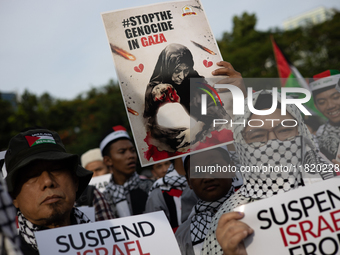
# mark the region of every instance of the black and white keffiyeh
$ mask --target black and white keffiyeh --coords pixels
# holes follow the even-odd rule
[[[243,172],[244,184],[241,188],[241,192],[244,197],[248,197],[256,199],[270,197],[279,193],[288,191],[297,187],[302,184],[300,170],[302,162],[302,138],[298,136],[294,140],[288,141],[271,140],[265,145],[259,148],[255,148],[241,144],[235,143],[236,149],[239,153],[241,160],[241,165],[246,166],[252,166],[256,167],[254,171]],[[281,165],[286,169],[280,170]]]
[[[197,203],[194,207],[189,217],[191,217],[190,231],[191,233],[191,239],[193,246],[203,242],[207,233],[209,229],[212,218],[221,206],[235,191],[234,187],[232,186],[226,195],[216,201],[211,202],[207,202],[199,199]]]
[[[338,148],[340,143],[340,126],[334,126],[327,122],[327,123],[319,127],[319,128],[316,134],[320,150],[326,157],[330,160],[336,159],[337,155]]]
[[[131,210],[129,204],[128,196],[130,191],[135,189],[140,188],[140,181],[139,175],[135,172],[123,185],[119,185],[114,183],[113,177],[111,177],[110,183],[106,186],[106,190],[103,192],[104,196],[107,200],[108,201],[114,205],[118,215],[118,217],[132,216]]]
[[[35,237],[34,232],[46,229],[45,227],[42,227],[34,224],[27,220],[20,210],[17,212],[19,228],[19,234],[24,238],[25,242],[32,246],[35,250],[38,250],[37,243]],[[72,208],[72,214],[77,224],[82,224],[91,222],[91,221],[83,212],[76,208]]]
[[[216,239],[215,231],[217,226],[218,221],[222,214],[232,211],[235,207],[285,192],[300,187],[298,186],[307,185],[320,180],[334,177],[334,173],[323,175],[307,173],[304,169],[306,163],[308,165],[314,164],[327,163],[317,151],[312,136],[303,122],[302,117],[298,109],[295,105],[287,105],[287,110],[294,118],[298,124],[298,136],[291,140],[287,141],[281,141],[277,139],[269,140],[266,145],[255,148],[246,143],[243,138],[242,133],[245,127],[240,124],[234,128],[234,144],[239,157],[239,161],[242,166],[254,167],[257,171],[242,172],[244,185],[226,201],[212,219],[211,226],[203,245],[203,254],[223,254],[222,250]],[[236,116],[234,122],[239,123],[250,118],[251,114],[246,101],[245,106],[245,116]],[[254,106],[260,94],[271,94],[271,91],[260,91],[253,94],[253,104]],[[283,169],[277,172],[268,171],[269,166],[279,169]]]
[[[162,178],[161,178],[154,182],[154,183],[149,192],[149,194],[155,189],[160,188],[160,189],[165,191],[169,191],[172,189],[184,190],[187,186],[187,182],[185,176],[179,175],[172,164],[171,164],[168,169],[166,175]]]
[[[313,138],[303,120],[299,110],[295,105],[289,104],[286,109],[298,123],[298,135],[293,140],[285,141],[281,141],[276,139],[268,141],[266,145],[256,148],[254,148],[245,142],[242,133],[245,127],[241,125],[236,126],[234,130],[234,144],[239,157],[239,161],[242,166],[257,167],[257,172],[243,172],[244,185],[241,189],[242,195],[254,199],[260,199],[288,191],[304,184],[306,181],[310,183],[310,179],[327,179],[333,177],[333,173],[332,176],[306,173],[304,169],[305,164],[317,166],[321,163],[328,163],[321,157],[316,148]],[[234,122],[240,122],[244,119],[248,120],[252,113],[250,112],[246,103],[244,116],[237,116]],[[261,91],[253,94],[253,105],[255,105],[257,100],[260,95],[271,94],[271,91]],[[270,171],[265,172],[265,166],[267,170],[272,167],[280,170],[276,172]],[[278,100],[280,103],[280,96]]]
[[[1,236],[0,245],[0,253],[2,254],[3,251],[8,254],[15,254],[19,255],[22,254],[20,250],[20,240],[17,231],[15,222],[16,210],[12,202],[10,195],[8,194],[6,185],[2,178],[0,173],[0,238]]]
[[[108,183],[107,190],[112,194],[114,201],[114,203],[117,204],[121,202],[122,201],[126,200],[126,196],[129,192],[129,191],[133,189],[137,189],[140,181],[140,179],[137,173],[134,173],[123,185],[119,185],[114,183],[113,177],[112,176],[109,185]]]

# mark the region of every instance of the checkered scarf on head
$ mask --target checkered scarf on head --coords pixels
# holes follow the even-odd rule
[[[189,218],[191,217],[191,222],[190,226],[191,238],[193,246],[203,242],[205,237],[208,232],[212,218],[221,206],[235,191],[234,187],[232,186],[226,195],[216,201],[211,202],[207,202],[199,199],[197,203],[192,210],[191,215],[190,213]]]
[[[292,165],[296,167],[296,173],[293,166],[290,171],[277,173],[269,172],[246,172],[242,173],[244,183],[242,187],[225,201],[213,218],[210,230],[203,245],[203,254],[224,254],[216,239],[216,235],[215,231],[221,214],[228,213],[238,206],[252,202],[294,189],[304,184],[305,178],[316,177],[322,177],[323,180],[327,178],[319,175],[311,176],[300,169],[299,165],[325,163],[324,159],[320,157],[318,153],[315,149],[313,138],[307,127],[303,122],[300,112],[295,105],[287,105],[287,110],[298,123],[298,135],[294,139],[289,141],[269,140],[266,145],[258,148],[253,148],[244,141],[242,133],[245,127],[242,125],[237,125],[234,129],[234,143],[241,166],[270,166],[283,166]],[[236,116],[233,122],[242,122],[244,118],[246,121],[252,116],[247,105],[247,100],[245,100],[245,112],[244,116]],[[272,94],[271,91],[258,91],[253,94],[253,105],[255,105],[261,94]],[[278,94],[278,100],[280,103],[280,97]]]
[[[179,175],[172,164],[171,164],[168,169],[166,175],[162,178],[161,178],[154,182],[154,183],[149,192],[149,194],[155,189],[160,188],[160,189],[165,191],[169,191],[172,189],[184,190],[187,186],[187,182],[185,176]]]
[[[27,220],[20,210],[18,210],[17,214],[18,218],[19,228],[19,234],[24,238],[25,242],[32,246],[35,250],[38,250],[36,239],[34,233],[35,232],[40,230],[47,229],[46,228],[36,225]],[[78,224],[82,224],[91,222],[91,220],[82,212],[78,209],[73,207],[72,212],[74,217],[77,223]]]

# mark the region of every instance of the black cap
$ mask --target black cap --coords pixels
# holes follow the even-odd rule
[[[76,175],[79,181],[79,185],[76,197],[78,199],[87,186],[92,177],[93,173],[81,167],[78,163],[78,155],[67,153],[63,144],[58,134],[55,132],[45,129],[35,129],[27,131],[18,134],[11,139],[5,157],[5,161],[7,173],[6,180],[8,188],[8,192],[13,192],[19,172],[26,166],[32,162],[38,160],[47,160],[56,161],[69,160],[70,164],[70,168]]]

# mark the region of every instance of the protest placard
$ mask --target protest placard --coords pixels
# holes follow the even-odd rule
[[[101,192],[103,192],[108,184],[109,184],[111,176],[111,174],[106,174],[104,175],[93,177],[92,178],[90,181],[89,185],[93,185],[94,186]]]
[[[209,26],[203,7],[199,0],[191,0],[164,3],[103,13],[102,16],[127,112],[142,167],[155,162],[178,157],[195,149],[198,144],[206,142],[208,138],[216,145],[232,141],[232,131],[227,127],[214,130],[212,119],[209,123],[202,121],[204,114],[201,105],[201,94],[205,94],[215,107],[214,112],[207,110],[209,117],[221,118],[228,114],[218,111],[219,107],[224,107],[221,98],[211,84],[207,84],[206,79],[212,77],[212,71],[219,68],[216,63],[222,60],[216,41]],[[193,99],[190,81],[199,77],[202,81]],[[219,80],[226,78],[220,75]],[[193,114],[195,108],[197,114]]]
[[[157,255],[180,255],[180,251],[172,230],[163,211],[152,213],[110,220],[64,227],[41,231],[35,233],[38,245],[40,255],[60,254],[85,255],[95,254],[98,255]]]
[[[235,208],[235,211],[242,211],[246,214],[242,220],[255,230],[253,234],[244,240],[248,255],[268,254],[283,255],[295,255],[300,254],[304,255],[317,254],[340,254],[340,187],[339,178],[333,178],[329,180],[316,183],[273,197]]]

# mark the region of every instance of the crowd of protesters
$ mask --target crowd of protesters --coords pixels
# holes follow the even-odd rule
[[[236,166],[256,166],[261,164],[280,165],[294,164],[299,165],[323,163],[332,164],[340,164],[338,148],[340,143],[340,71],[329,70],[315,76],[310,86],[316,108],[329,120],[319,128],[314,136],[304,121],[298,108],[294,105],[287,106],[288,118],[296,121],[297,125],[293,127],[279,124],[273,127],[267,121],[262,127],[238,126],[233,129],[234,144],[230,149],[224,146],[189,155],[170,161],[166,161],[153,165],[151,178],[142,178],[136,171],[138,162],[136,149],[131,138],[126,129],[117,123],[98,144],[98,148],[91,149],[79,157],[66,151],[60,137],[56,132],[43,128],[32,128],[24,130],[12,138],[1,164],[6,170],[6,178],[0,178],[0,254],[40,254],[34,233],[41,230],[86,223],[91,221],[82,207],[94,207],[95,221],[107,220],[163,210],[176,237],[182,255],[211,254],[237,255],[246,253],[242,240],[255,231],[251,227],[239,220],[245,215],[232,211],[235,207],[264,199],[327,179],[335,177],[336,173],[319,174],[312,177],[306,172],[295,172],[279,175],[249,173],[233,174],[224,178],[217,176],[191,176],[193,165],[213,165],[217,163]],[[254,108],[258,110],[270,109],[273,104],[272,91],[258,91],[252,95]],[[269,115],[264,116],[253,114],[245,102],[245,116],[235,116],[235,123],[239,118],[250,119],[266,119],[284,120],[287,116],[281,116],[281,102],[279,98],[276,110]],[[89,183],[91,178],[110,173],[110,180],[103,193]],[[220,69],[216,70],[215,74],[227,75],[231,78],[242,78],[229,63],[223,62]],[[238,83],[239,88],[245,91],[244,84]],[[263,151],[268,156],[263,157]],[[287,150],[292,151],[288,156]]]

